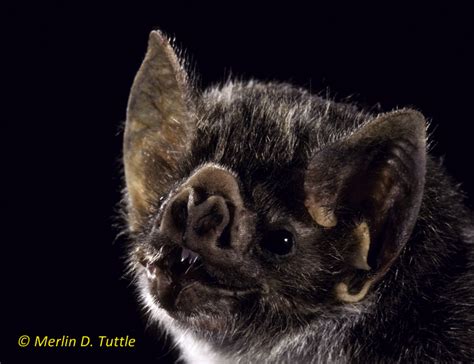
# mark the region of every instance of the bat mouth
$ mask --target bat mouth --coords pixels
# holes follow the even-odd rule
[[[160,306],[170,312],[183,311],[192,311],[200,304],[213,298],[219,299],[226,298],[235,299],[252,294],[257,293],[259,289],[242,286],[241,282],[234,285],[217,278],[209,272],[205,259],[195,252],[187,248],[179,246],[163,246],[160,250],[160,254],[154,256],[154,259],[144,259],[140,261],[149,284],[150,293],[158,300]]]

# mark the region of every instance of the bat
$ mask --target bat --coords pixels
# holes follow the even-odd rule
[[[472,214],[463,203],[463,195],[438,160],[428,154],[427,120],[418,110],[404,108],[382,113],[370,112],[356,105],[323,98],[291,84],[232,81],[200,91],[168,39],[159,31],[150,32],[148,51],[134,81],[129,98],[123,147],[126,222],[130,243],[128,264],[140,301],[150,318],[172,336],[187,363],[295,363],[470,362],[474,361],[473,264],[474,227]]]

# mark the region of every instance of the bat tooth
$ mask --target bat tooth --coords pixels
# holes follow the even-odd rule
[[[197,261],[200,257],[198,254],[186,248],[182,248],[180,261],[182,262],[180,263],[186,263],[190,265],[191,265]]]
[[[182,248],[181,255],[181,262],[183,262],[189,258],[190,258],[190,256],[192,252],[189,250],[185,248]]]
[[[192,251],[188,251],[190,252],[190,260],[194,261],[193,262],[198,258],[199,258],[199,255],[196,253]]]

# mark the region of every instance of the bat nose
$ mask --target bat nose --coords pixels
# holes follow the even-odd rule
[[[165,210],[160,227],[160,232],[171,238],[171,240],[192,250],[199,253],[205,259],[215,261],[224,259],[224,255],[228,255],[222,251],[230,248],[230,229],[232,224],[234,208],[231,202],[226,200],[224,197],[216,194],[210,195],[202,193],[191,187],[187,187],[176,195]]]
[[[212,166],[204,166],[190,177],[171,197],[164,207],[159,227],[160,235],[171,242],[185,247],[199,254],[204,261],[217,266],[238,265],[243,260],[255,233],[255,214],[246,208],[243,203],[235,176],[228,171]]]

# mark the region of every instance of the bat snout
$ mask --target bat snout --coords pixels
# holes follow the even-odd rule
[[[243,205],[236,179],[230,172],[213,166],[204,166],[188,179],[169,201],[164,209],[160,226],[160,233],[167,236],[172,241],[200,255],[204,261],[221,266],[228,266],[242,260],[242,255],[251,240],[247,238],[253,224],[247,217],[249,215]]]

